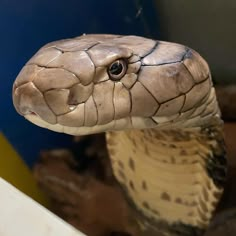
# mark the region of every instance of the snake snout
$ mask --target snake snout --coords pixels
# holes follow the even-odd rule
[[[38,116],[49,123],[54,124],[56,123],[56,117],[50,109],[46,103],[42,94],[35,86],[32,81],[27,83],[23,84],[18,87],[14,84],[13,91],[13,102],[14,106],[18,113],[25,117],[30,116]]]

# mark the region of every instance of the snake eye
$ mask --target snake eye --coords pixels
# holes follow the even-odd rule
[[[110,78],[115,81],[120,80],[125,74],[127,70],[127,62],[125,60],[121,59],[114,61],[108,68],[108,73]]]

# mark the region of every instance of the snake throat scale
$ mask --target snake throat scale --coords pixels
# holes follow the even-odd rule
[[[107,144],[114,174],[123,190],[129,204],[137,214],[136,221],[140,229],[140,235],[179,235],[188,236],[203,235],[213,215],[222,194],[226,177],[226,161],[223,134],[223,125],[208,65],[202,57],[195,51],[183,45],[134,36],[108,35],[82,35],[82,36],[50,43],[41,48],[27,63],[20,72],[13,86],[13,100],[16,110],[28,120],[39,126],[55,131],[75,135],[83,135],[101,132],[106,132]]]

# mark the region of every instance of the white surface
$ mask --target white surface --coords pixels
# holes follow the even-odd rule
[[[0,235],[3,236],[68,236],[86,236],[81,233],[58,217],[30,198],[21,192],[1,178],[0,179]]]

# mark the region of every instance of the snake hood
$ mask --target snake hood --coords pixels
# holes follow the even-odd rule
[[[16,110],[27,119],[38,125],[55,131],[68,133],[74,135],[94,133],[111,130],[119,130],[135,128],[172,127],[188,127],[204,125],[209,119],[218,121],[219,113],[214,94],[208,65],[198,53],[191,49],[179,44],[153,40],[136,36],[96,35],[84,35],[73,39],[57,41],[46,45],[39,50],[33,58],[28,61],[19,74],[13,86],[13,99]]]

